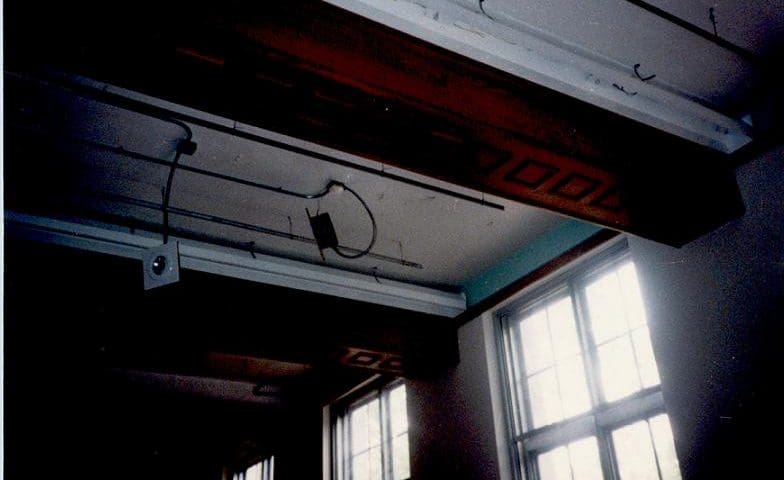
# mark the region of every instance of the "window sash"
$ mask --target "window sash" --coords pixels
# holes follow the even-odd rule
[[[408,442],[408,419],[406,415],[405,430],[393,432],[391,404],[391,393],[400,387],[405,388],[405,382],[397,381],[381,388],[377,388],[346,405],[332,421],[333,457],[332,461],[333,477],[337,480],[351,480],[354,476],[352,469],[353,458],[363,454],[368,454],[374,449],[380,449],[381,457],[381,475],[383,480],[390,480],[395,477],[393,444],[395,440],[403,436]],[[352,450],[353,436],[351,416],[353,412],[370,404],[375,400],[379,401],[378,416],[380,435],[380,443],[375,445],[369,438],[367,447],[356,452]]]
[[[495,315],[499,327],[499,350],[502,355],[500,365],[509,423],[510,450],[516,466],[515,475],[518,479],[529,478],[535,480],[539,478],[537,459],[539,455],[583,438],[595,436],[597,440],[604,479],[618,479],[618,467],[612,442],[613,431],[636,422],[649,419],[666,412],[659,384],[646,388],[640,377],[640,390],[609,403],[602,386],[599,346],[593,337],[586,288],[592,281],[631,260],[626,243],[623,239],[589,259],[580,262],[578,266],[559,272],[536,285],[518,299],[498,310]],[[563,294],[570,296],[591,403],[590,411],[538,428],[533,428],[530,394],[520,338],[521,324],[528,314]],[[637,352],[633,351],[638,376],[642,375]],[[638,327],[633,327],[617,337],[629,336]],[[612,341],[605,338],[602,344]]]

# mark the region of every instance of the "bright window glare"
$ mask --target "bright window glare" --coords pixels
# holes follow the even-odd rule
[[[631,336],[636,357],[641,381],[644,388],[655,386],[660,384],[660,379],[651,343],[649,330],[646,325],[632,332]]]
[[[665,409],[651,336],[634,264],[619,244],[617,258],[610,249],[596,261],[589,261],[570,272],[559,273],[541,296],[531,296],[501,309],[497,315],[503,328],[504,367],[508,367],[508,405],[514,416],[514,462],[529,480],[605,480],[648,480],[682,480],[669,421]]]
[[[336,446],[336,467],[337,477],[342,480],[407,480],[410,476],[408,433],[409,426],[406,405],[406,392],[405,385],[401,384],[389,389],[383,389],[375,393],[372,399],[350,406],[346,415],[338,418],[334,426],[340,438]]]
[[[547,318],[545,309],[541,309],[524,320],[521,326],[521,336],[524,348],[523,349],[524,359],[528,375],[532,375],[552,365],[553,363],[552,349],[548,327]]]
[[[410,477],[409,452],[409,447],[407,435],[405,433],[393,439],[393,480],[403,480]]]
[[[530,378],[528,384],[532,413],[533,427],[537,428],[554,423],[563,419],[563,415],[555,372],[552,368],[537,374]]]
[[[585,379],[585,372],[582,357],[577,354],[557,367],[557,373],[559,380],[563,412],[564,419],[586,412],[591,408],[591,402]]]
[[[566,447],[560,447],[540,455],[537,460],[539,471],[539,476],[541,480],[571,480],[571,472],[569,455]]]
[[[393,480],[403,480],[409,478],[410,474],[408,435],[408,420],[406,404],[406,392],[405,385],[400,385],[390,391],[389,397],[392,444]]]
[[[568,447],[572,470],[574,480],[601,480],[603,477],[600,460],[598,446],[596,437],[590,437],[571,443]]]
[[[520,327],[520,335],[531,409],[531,428],[539,428],[588,411],[591,405],[585,374],[585,369],[570,296],[564,296],[554,299],[521,320]]]
[[[627,396],[632,393],[640,390],[640,383],[631,342],[628,336],[623,336],[598,347],[598,355],[601,373],[601,381],[606,401],[611,402]]]
[[[655,454],[647,421],[640,421],[614,431],[612,435],[621,480],[659,480]]]
[[[669,418],[665,413],[649,419],[650,427],[661,472],[661,478],[664,480],[681,480],[681,475],[679,465],[675,449]]]
[[[602,275],[588,284],[585,291],[588,305],[591,328],[597,347],[602,388],[605,400],[609,402],[616,401],[640,390],[658,385],[660,380],[650,340],[650,334],[634,267],[631,262],[626,262],[615,269]]]
[[[262,461],[249,467],[243,472],[235,473],[232,478],[235,480],[274,480],[274,456],[270,456]]]
[[[614,270],[598,278],[586,288],[591,326],[595,342],[600,344],[625,333],[629,328],[624,311],[624,305],[618,277]]]
[[[565,447],[560,447],[540,455],[537,460],[540,480],[599,480],[603,478],[596,437],[589,437],[571,443]]]
[[[408,431],[408,422],[406,406],[406,392],[404,384],[390,391],[390,410],[392,435],[393,437]]]

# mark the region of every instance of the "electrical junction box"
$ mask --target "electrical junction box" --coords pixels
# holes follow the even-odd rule
[[[179,282],[179,255],[178,242],[171,242],[159,246],[150,248],[145,251],[142,258],[143,266],[144,289],[147,290],[174,283]]]

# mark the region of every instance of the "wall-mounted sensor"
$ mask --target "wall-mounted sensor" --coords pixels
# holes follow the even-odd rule
[[[179,282],[179,259],[178,242],[170,242],[159,246],[150,248],[145,251],[142,259],[143,265],[144,289],[147,290],[169,284]]]

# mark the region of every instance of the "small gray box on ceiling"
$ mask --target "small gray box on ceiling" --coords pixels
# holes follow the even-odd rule
[[[179,259],[178,242],[170,242],[157,247],[153,247],[145,250],[142,259],[143,265],[144,289],[147,290],[169,284],[179,282]]]

